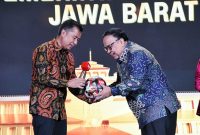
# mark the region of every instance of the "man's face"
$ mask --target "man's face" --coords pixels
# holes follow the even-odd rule
[[[104,37],[103,40],[104,50],[111,56],[115,59],[118,59],[122,53],[124,48],[124,44],[123,46],[122,42],[123,44],[122,39],[119,39],[111,35],[108,35]]]
[[[73,48],[73,47],[77,45],[78,42],[81,37],[81,33],[82,34],[77,27],[73,27],[72,29],[64,30],[62,30],[61,35],[61,43],[62,47],[69,50]]]

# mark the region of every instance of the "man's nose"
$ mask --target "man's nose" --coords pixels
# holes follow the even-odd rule
[[[108,49],[107,52],[109,55],[111,53],[111,49]]]
[[[77,45],[78,43],[78,39],[74,39],[74,45]]]

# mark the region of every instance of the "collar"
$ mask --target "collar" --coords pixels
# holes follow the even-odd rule
[[[55,48],[55,50],[58,51],[62,50],[61,46],[58,42],[56,37],[54,40]]]
[[[66,51],[70,51],[67,49],[61,48],[61,45],[58,43],[57,38],[54,38],[52,41],[53,45],[54,43],[55,51],[62,51],[60,52]]]
[[[117,60],[118,63],[122,63],[123,62],[127,63],[127,59],[128,59],[127,55],[129,51],[129,46],[133,43],[130,41],[128,41],[121,55],[120,56]]]

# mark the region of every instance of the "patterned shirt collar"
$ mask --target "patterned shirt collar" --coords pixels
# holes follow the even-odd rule
[[[131,41],[128,41],[122,53],[118,59],[117,60],[118,63],[124,62],[127,63],[127,55],[129,50],[129,46],[133,44],[132,43]]]
[[[53,44],[56,52],[57,51],[64,52],[62,51],[68,52],[69,50],[68,49],[60,48],[60,46],[56,38],[52,39],[50,42],[50,44]]]

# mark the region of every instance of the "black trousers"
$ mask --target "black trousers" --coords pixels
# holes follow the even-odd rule
[[[56,120],[45,117],[38,115],[34,115],[33,117],[32,126],[33,124],[34,135],[66,135],[67,133],[67,124],[66,120]]]
[[[177,113],[177,112],[171,114],[169,110],[166,107],[167,115],[167,116],[156,120],[144,126],[141,130],[141,135],[175,135],[176,129]]]

